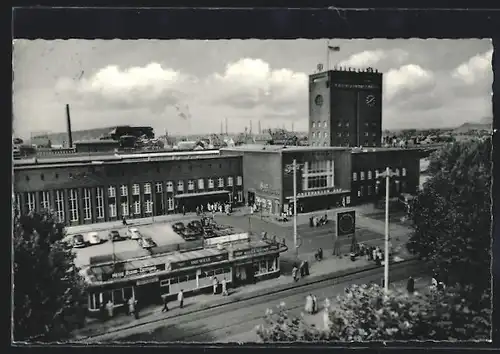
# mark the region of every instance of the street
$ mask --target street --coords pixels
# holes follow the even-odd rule
[[[149,341],[164,342],[168,341],[203,342],[225,341],[230,338],[252,332],[256,326],[262,323],[266,309],[275,307],[283,300],[292,315],[299,316],[303,308],[305,297],[311,293],[317,296],[319,302],[322,303],[327,296],[335,305],[335,298],[344,292],[345,287],[351,284],[367,284],[373,282],[379,283],[383,275],[383,267],[359,275],[354,279],[342,280],[332,279],[290,289],[285,291],[253,298],[210,309],[203,310],[180,316],[134,327],[117,332],[96,336],[86,340],[87,343],[98,342],[108,342],[117,341],[124,342]],[[391,270],[391,278],[392,282],[404,281],[409,275],[419,276],[421,271],[420,263],[394,265]],[[420,279],[417,283],[417,290],[424,287],[424,283]],[[178,303],[172,303],[171,307],[177,307]]]

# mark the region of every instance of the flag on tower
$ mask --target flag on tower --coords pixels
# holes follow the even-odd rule
[[[338,46],[330,46],[329,44],[328,49],[336,52],[340,51],[340,47]]]

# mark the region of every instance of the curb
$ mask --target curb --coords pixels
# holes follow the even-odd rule
[[[258,290],[247,293],[237,298],[236,297],[224,299],[211,303],[207,306],[200,305],[193,309],[182,313],[180,316],[182,316],[220,307],[230,304],[236,303],[254,298],[270,295],[296,288],[304,287],[308,285],[322,282],[334,279],[350,280],[356,275],[365,272],[382,268],[375,265],[368,265],[362,267],[349,270],[344,270],[329,274],[314,276],[307,278],[303,281],[295,282],[278,286],[269,291],[263,292]],[[104,335],[114,333],[125,330],[177,317],[180,315],[173,315],[150,320],[140,323],[136,323],[113,329],[101,334],[91,335],[79,338],[73,338],[72,342],[79,342],[83,341]],[[411,258],[393,264],[401,265],[402,264],[412,264],[410,263],[418,260],[415,258]]]

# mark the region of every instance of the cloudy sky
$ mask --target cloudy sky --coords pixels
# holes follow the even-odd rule
[[[295,129],[307,131],[308,111],[307,76],[315,71],[317,64],[326,62],[326,40],[222,40],[214,41],[174,40],[170,41],[150,40],[129,41],[85,40],[35,41],[15,40],[13,58],[14,74],[13,91],[14,131],[17,136],[28,137],[31,132],[65,131],[65,104],[70,103],[73,129],[95,128],[116,125],[150,125],[161,135],[166,129],[171,133],[195,133],[220,132],[221,122],[227,117],[230,131],[241,131],[253,121],[254,132],[260,119],[262,128],[294,125]],[[436,127],[457,126],[467,121],[478,121],[491,116],[492,48],[490,40],[331,40],[331,45],[339,45],[341,50],[330,55],[330,66],[339,65],[361,68],[372,67],[384,72],[383,128]]]

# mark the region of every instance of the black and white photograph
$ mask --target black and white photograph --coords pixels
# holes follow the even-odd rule
[[[13,150],[12,199],[13,230],[12,263],[12,342],[21,343],[125,344],[130,343],[228,343],[448,341],[491,341],[492,287],[491,275],[492,209],[492,42],[488,39],[347,39],[325,38],[284,40],[83,40],[14,40],[12,58]]]

